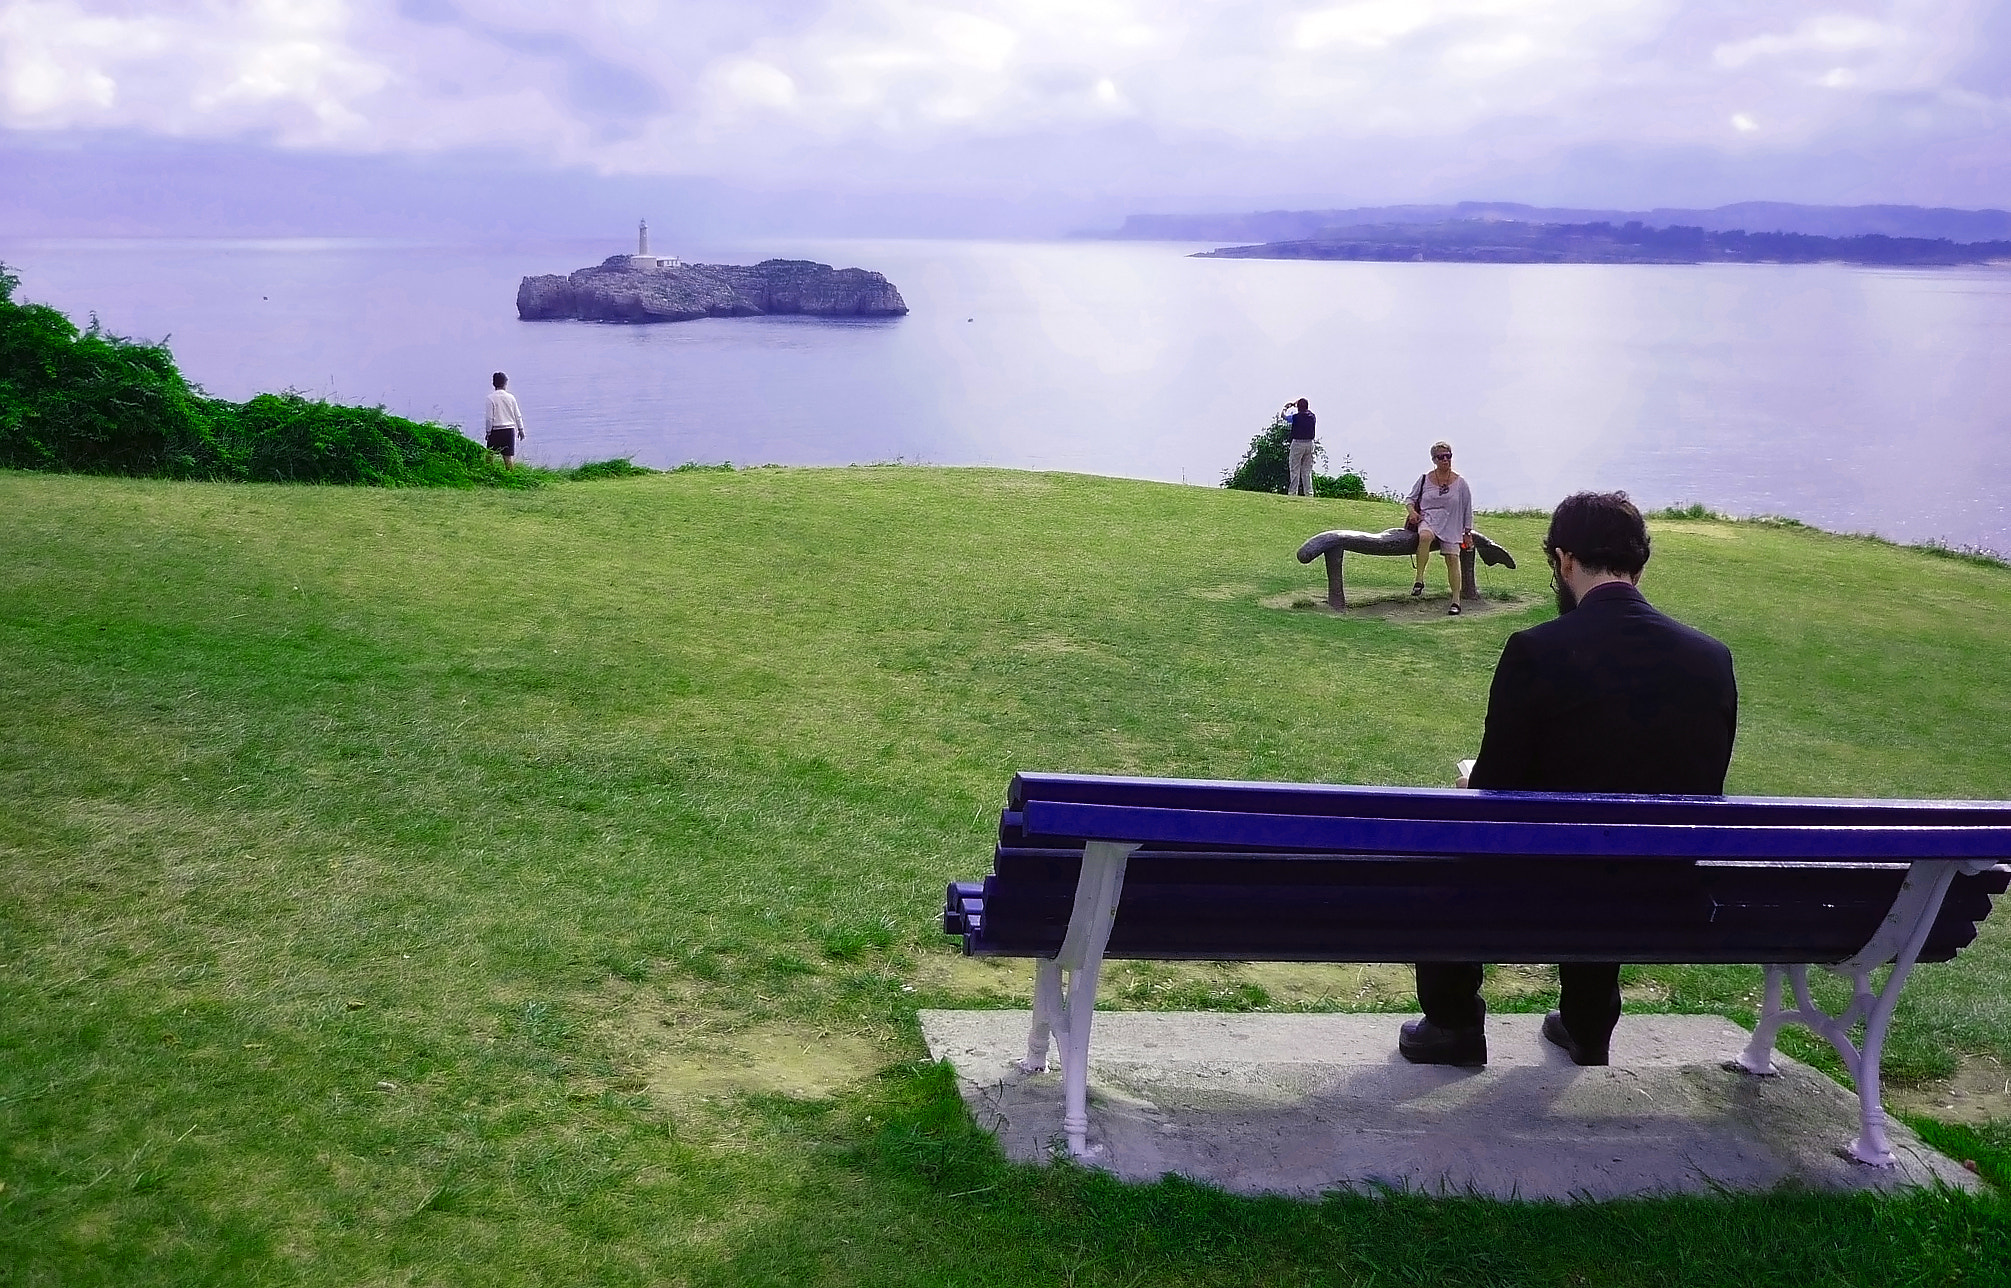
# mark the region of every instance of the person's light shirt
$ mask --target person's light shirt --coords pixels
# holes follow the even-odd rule
[[[524,428],[520,407],[513,394],[503,389],[495,389],[488,395],[486,413],[486,428],[491,429],[507,427],[522,432]]]
[[[1472,529],[1474,515],[1471,491],[1464,476],[1457,476],[1448,484],[1443,485],[1432,481],[1428,472],[1410,492],[1409,503],[1420,511],[1425,525],[1449,547],[1458,546]]]

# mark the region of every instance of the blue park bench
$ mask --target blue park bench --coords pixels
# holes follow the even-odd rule
[[[1862,1125],[1849,1153],[1869,1165],[1893,1164],[1880,1097],[1880,1054],[1895,1004],[1915,962],[1949,960],[1968,943],[2011,877],[2011,802],[1592,795],[1128,778],[1024,772],[1013,777],[990,876],[949,886],[943,924],[970,955],[1037,958],[1026,1071],[1045,1069],[1051,1034],[1060,1052],[1068,1148],[1086,1150],[1089,1037],[1100,965],[1106,959],[1394,962],[1437,961],[1763,964],[1762,1014],[1736,1067],[1771,1075],[1774,1038],[1783,1023],[1801,1023],[1832,1042],[1857,1086]],[[1808,986],[1810,964],[1849,979],[1853,997],[1839,1014],[1820,1010]]]

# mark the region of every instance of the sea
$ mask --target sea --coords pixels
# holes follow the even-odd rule
[[[1646,509],[1697,503],[1728,515],[1780,515],[1828,529],[2002,552],[2011,544],[2011,268],[1879,269],[1831,265],[1510,265],[1194,259],[1195,244],[1108,241],[779,240],[654,248],[704,263],[799,257],[884,272],[912,308],[900,319],[740,318],[642,326],[517,319],[513,299],[522,275],[566,272],[630,248],[623,241],[456,244],[365,240],[0,240],[0,259],[23,280],[17,295],[125,335],[168,342],[185,373],[211,393],[235,399],[284,388],[478,429],[491,371],[506,370],[530,427],[524,458],[555,466],[623,456],[644,464],[834,465],[900,462],[1082,472],[1214,487],[1287,400],[1309,399],[1331,473],[1352,465],[1374,489],[1407,490],[1445,438],[1481,509],[1547,507],[1573,490],[1624,488]]]

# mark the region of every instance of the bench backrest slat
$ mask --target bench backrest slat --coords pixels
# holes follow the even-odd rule
[[[1023,831],[1038,836],[1124,841],[1251,846],[1274,850],[1462,855],[1533,855],[1596,858],[1727,858],[1911,860],[1924,858],[2011,859],[2011,826],[1834,825],[1762,827],[1656,823],[1404,819],[1258,813],[1037,801],[1021,810]]]
[[[1455,789],[1169,779],[1020,772],[1009,787],[1007,811],[1019,811],[1033,801],[1177,808],[1260,814],[1311,814],[1341,817],[1542,822],[1608,822],[1770,826],[1817,826],[1821,825],[2011,827],[2011,801],[1992,801],[1645,795],[1475,791]]]
[[[1835,961],[1856,952],[1880,925],[1905,874],[1904,869],[1761,865],[1683,868],[1556,861],[1200,863],[1140,864],[1119,905],[1108,950],[1118,957],[1266,960],[1611,960],[1655,962]],[[1061,860],[1014,865],[1001,855],[1002,874],[952,889],[944,925],[978,955],[1049,955],[1059,947],[1072,912],[1077,866]],[[1956,880],[1925,945],[1923,960],[1945,960],[1974,939],[1976,925],[2011,879],[2011,868],[2000,867]],[[1255,878],[1264,871],[1288,871],[1295,879],[1279,884]],[[1251,880],[1214,879],[1223,865],[1249,874]]]

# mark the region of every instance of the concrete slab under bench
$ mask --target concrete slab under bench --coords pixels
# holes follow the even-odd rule
[[[1395,1051],[1400,1014],[1274,1014],[1097,1012],[1090,1061],[1091,1128],[1084,1163],[1139,1182],[1174,1173],[1236,1193],[1314,1196],[1331,1190],[1388,1188],[1530,1200],[1594,1200],[1658,1194],[1805,1188],[1891,1191],[1940,1183],[1974,1191],[1978,1178],[1892,1122],[1893,1168],[1868,1167],[1839,1154],[1859,1124],[1856,1096],[1824,1075],[1776,1053],[1779,1077],[1763,1078],[1723,1068],[1748,1042],[1749,1032],[1720,1016],[1627,1015],[1614,1033],[1609,1067],[1579,1068],[1540,1037],[1538,1015],[1490,1015],[1488,1067],[1474,1070],[1409,1065]],[[919,1019],[932,1056],[952,1063],[970,1110],[1015,1160],[1045,1161],[1063,1137],[1063,1090],[1059,1072],[1022,1073],[1031,1012],[924,1010]]]

